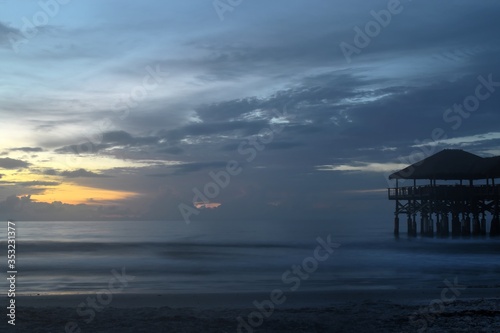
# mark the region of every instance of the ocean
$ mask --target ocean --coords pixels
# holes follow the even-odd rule
[[[344,290],[441,288],[446,280],[453,281],[456,277],[460,284],[473,288],[500,287],[500,240],[487,238],[453,239],[427,238],[408,238],[403,234],[396,240],[392,234],[392,225],[388,223],[368,228],[340,228],[333,222],[266,222],[224,223],[210,222],[186,224],[181,222],[143,221],[100,221],[68,222],[16,221],[17,295],[48,295],[92,293],[107,287],[114,270],[134,277],[123,291],[129,293],[201,293],[224,292],[266,292],[274,289],[295,287],[301,291],[323,291]],[[313,260],[319,237],[325,241],[328,237],[339,246],[323,261]],[[309,273],[301,272],[300,283],[292,283],[293,267],[308,264]],[[7,257],[6,227],[0,231],[1,247]],[[287,279],[283,277],[288,272]]]

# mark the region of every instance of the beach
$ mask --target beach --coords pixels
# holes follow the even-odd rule
[[[8,297],[3,297],[0,305],[5,310],[0,326],[2,332],[84,333],[89,332],[346,332],[495,332],[500,330],[500,284],[498,280],[498,242],[494,239],[462,239],[394,238],[385,229],[365,230],[363,234],[330,230],[312,230],[294,233],[301,236],[291,240],[289,235],[271,231],[255,240],[250,240],[247,235],[256,227],[249,224],[245,232],[207,225],[210,231],[188,229],[180,224],[117,222],[98,223],[94,222],[25,222],[19,242],[22,253],[18,261],[15,327],[7,323]],[[64,236],[54,240],[51,233],[54,229]],[[149,232],[137,237],[146,225]]]
[[[177,332],[230,333],[500,332],[500,1],[424,1],[402,0],[319,1],[296,0],[84,1],[58,0],[0,1],[0,54],[3,64],[0,94],[0,266],[0,333],[140,333]]]
[[[494,297],[500,294],[498,289],[466,289],[455,299],[451,300],[453,293],[449,293],[444,300],[441,296],[442,290],[380,290],[317,292],[299,292],[287,296],[283,304],[270,306],[269,293],[230,293],[178,294],[174,295],[158,294],[141,295],[133,294],[115,294],[108,305],[98,307],[91,317],[88,311],[83,315],[77,312],[78,305],[94,295],[89,294],[54,296],[20,296],[16,301],[18,305],[15,329],[4,320],[0,325],[0,329],[5,332],[183,332],[353,332],[497,332],[500,328],[500,300]]]

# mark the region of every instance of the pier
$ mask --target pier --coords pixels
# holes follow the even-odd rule
[[[446,237],[450,236],[457,237],[484,236],[488,234],[492,237],[500,235],[499,201],[500,185],[496,185],[495,181],[500,177],[500,156],[485,158],[460,150],[444,150],[390,175],[389,179],[396,181],[396,187],[388,189],[388,199],[395,202],[394,233],[397,238],[400,232],[400,215],[406,216],[407,233],[409,237],[416,237],[419,232],[421,236],[434,237]]]

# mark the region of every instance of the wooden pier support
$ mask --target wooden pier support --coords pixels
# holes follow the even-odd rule
[[[433,221],[432,217],[430,217],[426,215],[425,214],[423,218],[424,230],[423,235],[426,237],[433,237],[434,235],[434,230]]]
[[[439,213],[436,213],[436,234],[439,238],[441,235],[442,231],[442,227],[441,222],[443,221],[441,221]]]
[[[394,220],[394,235],[397,237],[399,237],[399,218],[397,215]]]
[[[459,216],[457,213],[453,213],[452,216],[452,235],[453,237],[457,237],[461,235],[461,228]]]
[[[449,235],[449,225],[448,214],[443,214],[441,221],[441,237],[448,237]]]
[[[466,237],[471,235],[471,219],[469,215],[468,214],[463,218],[462,223],[462,236],[464,236]]]
[[[422,234],[423,236],[427,236],[429,232],[428,227],[428,220],[427,216],[423,215],[422,218],[422,226],[423,224]]]
[[[490,231],[490,236],[493,237],[500,235],[500,220],[498,215],[495,215],[492,220],[491,222]]]
[[[488,232],[492,237],[500,236],[500,185],[497,181],[500,177],[500,156],[484,158],[461,150],[444,150],[435,154],[388,176],[390,180],[395,180],[395,187],[388,188],[388,199],[395,202],[394,235],[399,237],[400,225],[400,217],[407,216],[407,231],[408,237],[416,237],[418,233],[422,237],[440,237],[445,238],[450,236],[454,238],[487,236]],[[406,182],[402,187],[401,180]]]
[[[416,221],[409,216],[407,222],[408,237],[416,237],[417,235],[417,228]]]
[[[486,234],[486,222],[487,224],[485,215],[483,212],[482,218],[480,222],[480,232],[482,236],[485,236]]]
[[[478,215],[474,215],[473,220],[473,229],[472,234],[475,236],[479,236],[481,233],[481,229],[479,217]]]

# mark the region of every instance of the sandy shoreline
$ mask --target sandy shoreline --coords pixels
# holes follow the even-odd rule
[[[290,293],[282,304],[269,306],[271,298],[269,293],[215,294],[186,294],[158,295],[118,294],[113,296],[109,304],[93,312],[82,306],[86,311],[77,313],[78,305],[94,295],[36,296],[20,296],[16,298],[17,307],[15,331],[5,318],[0,324],[0,331],[6,332],[201,332],[376,332],[500,332],[500,305],[498,289],[466,289],[453,301],[441,300],[441,288],[420,290],[397,290],[341,291]],[[253,302],[263,305],[260,309]]]

